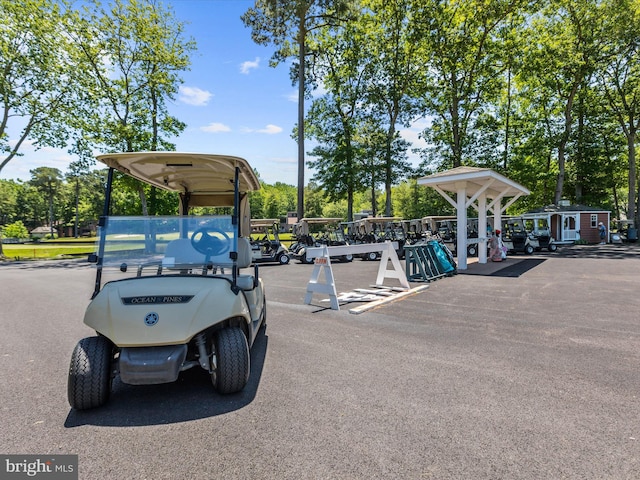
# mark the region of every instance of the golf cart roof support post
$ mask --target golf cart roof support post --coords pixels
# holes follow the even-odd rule
[[[235,167],[234,180],[234,204],[232,218],[232,225],[236,228],[233,237],[233,247],[229,255],[233,263],[232,268],[232,290],[237,296],[240,290],[240,289],[237,285],[237,278],[239,273],[239,269],[237,261],[238,257],[238,236],[241,234],[240,229],[241,228],[239,220],[240,210],[240,199],[239,186],[240,168],[237,164]]]
[[[237,165],[235,168],[234,185],[234,210],[232,218],[232,224],[238,226],[238,234],[240,234],[240,228],[238,220],[239,218],[240,201],[239,186],[239,181],[240,169]]]
[[[189,203],[191,195],[190,192],[184,192],[180,194],[179,215],[188,215],[189,211]]]
[[[112,189],[114,168],[110,167],[108,170],[107,179],[107,183],[105,191],[105,197],[103,210],[103,214],[99,221],[100,231],[100,236],[98,250],[97,266],[94,290],[92,298],[96,296],[100,291],[102,267],[106,238],[106,229],[105,229],[110,210],[111,193]]]

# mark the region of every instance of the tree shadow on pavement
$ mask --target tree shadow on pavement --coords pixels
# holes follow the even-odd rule
[[[622,244],[590,245],[575,245],[559,248],[557,252],[548,254],[548,256],[552,256],[557,255],[566,258],[623,259],[640,259],[640,244],[636,243],[626,243]]]

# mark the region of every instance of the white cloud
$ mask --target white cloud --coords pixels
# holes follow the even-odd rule
[[[260,59],[258,56],[254,61],[247,61],[243,62],[240,66],[240,72],[244,74],[249,74],[251,69],[256,69],[259,67]]]
[[[285,96],[286,99],[291,102],[297,103],[298,101],[298,96],[299,94],[297,89],[286,95]]]
[[[209,125],[202,127],[200,127],[200,130],[206,132],[211,133],[230,132],[231,128],[228,126],[222,123],[214,122],[215,123],[210,123]]]
[[[195,87],[191,87],[181,86],[179,90],[179,100],[187,104],[197,106],[205,106],[213,95],[213,94],[205,90]]]
[[[265,128],[257,130],[258,133],[273,134],[277,134],[282,132],[284,130],[280,127],[272,124],[268,124]]]
[[[284,130],[280,127],[272,124],[267,124],[264,128],[258,129],[254,129],[247,127],[243,127],[240,129],[242,133],[254,133],[271,134],[269,135],[281,133]]]

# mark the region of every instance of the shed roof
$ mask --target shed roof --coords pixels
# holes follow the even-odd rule
[[[535,209],[531,210],[527,213],[553,213],[576,212],[610,212],[604,209],[579,204],[569,205],[559,205],[551,204],[553,205],[548,205]]]

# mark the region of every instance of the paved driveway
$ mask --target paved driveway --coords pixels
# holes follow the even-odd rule
[[[269,303],[268,329],[253,351],[251,381],[243,393],[224,397],[213,393],[207,376],[190,370],[173,385],[135,387],[116,383],[110,404],[100,409],[81,413],[70,410],[66,401],[66,377],[70,354],[78,338],[92,333],[80,322],[94,282],[91,268],[75,262],[0,266],[0,344],[2,348],[0,376],[0,453],[78,454],[81,479],[372,479],[635,479],[640,477],[640,384],[639,257],[636,247],[575,247],[534,257],[543,260],[523,273],[502,274],[471,265],[467,272],[431,283],[427,291],[359,315],[329,310],[316,293],[311,306],[302,304],[312,265],[261,266]],[[375,280],[378,263],[357,261],[332,266],[339,291],[367,286]]]

